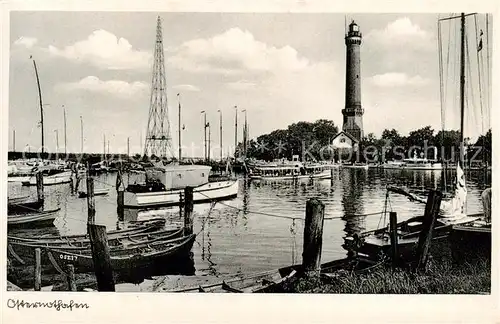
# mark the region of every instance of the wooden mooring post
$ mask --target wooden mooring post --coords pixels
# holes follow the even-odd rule
[[[43,179],[43,175],[41,171],[38,171],[36,174],[36,179],[37,195],[37,199],[39,202],[43,202],[44,200],[44,190]]]
[[[397,266],[399,262],[398,238],[397,231],[397,213],[395,212],[390,212],[389,217],[390,215],[390,230],[391,250],[391,254],[393,268]]]
[[[115,291],[115,287],[110,258],[110,251],[107,238],[107,234],[105,226],[95,224],[95,210],[94,187],[93,179],[90,175],[88,166],[87,177],[87,192],[88,214],[87,229],[90,240],[94,270],[97,281],[98,291]]]
[[[122,173],[121,167],[117,175],[116,187],[117,193],[117,208],[118,220],[123,221],[124,219],[124,187]]]
[[[312,198],[307,201],[306,206],[306,211],[304,229],[304,237],[302,259],[303,257],[302,265],[304,270],[304,274],[309,277],[314,276],[319,277],[321,269],[322,240],[324,220],[324,210],[325,206],[319,199]]]
[[[88,170],[87,173],[87,177],[86,181],[87,189],[87,197],[88,215],[88,219],[87,223],[90,224],[94,224],[95,222],[95,213],[96,215],[95,207],[94,188],[94,184],[93,179],[90,175]]]
[[[77,291],[76,283],[75,278],[74,265],[70,264],[69,264],[67,268],[68,272],[67,274],[68,288],[69,291]]]
[[[193,212],[194,206],[193,187],[186,187],[184,190],[184,235],[188,235],[193,234]]]
[[[417,269],[425,269],[428,259],[428,255],[431,244],[433,233],[434,224],[440,209],[440,207],[442,196],[442,192],[435,190],[430,190],[428,195],[421,232],[419,237],[417,253]]]
[[[106,227],[101,225],[91,224],[87,224],[91,245],[92,255],[94,270],[97,280],[98,291],[115,291],[115,287],[112,269],[110,259],[110,252],[107,238]]]
[[[41,289],[41,268],[42,270],[41,263],[41,249],[36,247],[35,252],[35,259],[34,278],[34,290],[36,291],[40,291]]]

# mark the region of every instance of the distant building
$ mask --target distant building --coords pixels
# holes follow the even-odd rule
[[[331,145],[333,149],[338,150],[344,150],[348,151],[353,150],[357,150],[359,143],[359,141],[353,136],[351,134],[344,131],[340,131],[332,140],[332,141]]]
[[[349,26],[348,32],[345,36],[346,52],[346,77],[345,100],[345,107],[342,111],[343,117],[343,132],[349,133],[353,137],[359,142],[364,137],[363,128],[363,121],[362,119],[364,111],[361,105],[361,85],[360,62],[360,48],[362,35],[357,24],[353,20]]]

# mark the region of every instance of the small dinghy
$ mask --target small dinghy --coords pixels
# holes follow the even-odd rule
[[[57,209],[32,213],[24,214],[8,215],[7,220],[8,228],[34,228],[52,226],[55,219],[57,215],[61,208],[57,208]]]

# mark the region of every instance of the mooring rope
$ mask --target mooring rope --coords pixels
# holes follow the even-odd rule
[[[219,201],[219,204],[236,210],[240,212],[244,212],[249,214],[253,214],[266,216],[285,219],[294,220],[305,220],[301,217],[296,217],[280,215],[265,212],[261,212],[246,210],[238,207],[232,206],[223,202]],[[362,214],[347,214],[343,216],[325,217],[324,220],[343,219],[347,217],[364,217],[368,216],[379,215],[383,213],[383,211],[377,212]],[[196,192],[199,194],[213,201],[217,201],[201,192]]]

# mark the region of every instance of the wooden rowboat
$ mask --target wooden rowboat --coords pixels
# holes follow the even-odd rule
[[[15,243],[41,246],[48,247],[58,247],[81,248],[90,246],[90,240],[88,237],[83,239],[79,238],[64,237],[42,238],[26,238],[8,235],[8,243]],[[177,235],[182,235],[182,228],[173,228],[169,229],[162,229],[148,232],[130,233],[126,233],[121,236],[111,236],[108,240],[108,245],[111,247],[132,244],[137,244],[146,241],[154,240],[174,234]]]
[[[164,242],[156,242],[143,246],[121,249],[110,251],[110,261],[113,271],[118,272],[124,272],[137,271],[137,269],[150,267],[156,264],[165,266],[169,263],[181,258],[188,256],[197,235],[193,234]],[[42,248],[49,256],[59,267],[63,269],[69,264],[73,264],[77,272],[90,272],[94,270],[92,255],[89,250],[77,252],[68,252],[63,250],[48,248]]]
[[[234,278],[230,278],[210,284],[194,286],[170,291],[168,292],[201,292],[222,293],[226,292],[237,293],[279,293],[286,292],[287,286],[291,284],[296,279],[303,275],[303,269],[302,265],[293,265],[287,267]],[[384,262],[376,262],[372,260],[359,257],[357,258],[346,258],[325,263],[321,265],[321,276],[331,280],[333,280],[338,277],[343,273],[350,272],[361,273],[371,271],[381,266]]]
[[[8,215],[7,220],[8,228],[36,228],[40,227],[53,226],[53,223],[60,209],[61,208],[57,208],[57,209],[39,212],[34,213],[13,215]]]
[[[43,200],[35,200],[32,198],[28,196],[24,196],[20,197],[8,198],[8,204],[7,202],[8,209],[8,213],[19,212],[27,212],[39,209],[43,206],[44,202]]]
[[[8,239],[8,254],[12,257],[19,263],[24,264],[34,264],[35,248],[43,249],[47,248],[51,249],[55,249],[71,253],[91,253],[91,245],[89,240],[83,241],[77,241],[73,242],[60,240],[56,241],[39,240],[41,241],[34,240],[30,242],[18,242]],[[141,233],[124,237],[116,238],[107,241],[111,252],[115,251],[145,247],[157,242],[166,242],[170,240],[175,239],[181,236],[183,232],[183,228],[170,230],[162,230],[150,233]],[[47,264],[50,262],[45,257],[42,261]]]
[[[166,220],[162,218],[155,218],[150,220],[131,223],[127,228],[116,230],[112,230],[107,232],[108,240],[110,240],[136,234],[143,233],[151,232],[160,229],[165,228]],[[37,239],[40,243],[40,240],[48,241],[61,240],[68,241],[72,242],[89,240],[88,234],[84,234],[68,235],[64,236],[56,235],[43,235],[38,237]],[[33,242],[34,238],[28,237],[12,236],[8,236],[9,241],[24,242]]]
[[[390,255],[391,247],[389,228],[385,227],[374,230],[365,232],[344,238],[344,248],[351,253],[355,254],[359,254],[370,257],[374,259],[379,259]],[[423,227],[423,222],[424,216],[417,216],[397,224],[398,246],[399,257],[403,260],[410,261],[416,252],[418,244],[419,237]],[[433,240],[440,240],[448,237],[453,225],[450,221],[442,217],[436,219],[433,230]],[[469,222],[475,220],[477,215],[475,214],[463,218],[463,222]],[[460,219],[457,223],[462,222]]]

